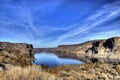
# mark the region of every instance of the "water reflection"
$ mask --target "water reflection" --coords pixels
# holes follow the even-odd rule
[[[53,53],[47,53],[43,52],[41,53],[37,53],[34,55],[35,59],[34,64],[45,65],[49,65],[47,66],[52,67],[56,65],[57,66],[71,64],[82,64],[83,62],[78,60],[66,58],[60,58],[56,55]]]

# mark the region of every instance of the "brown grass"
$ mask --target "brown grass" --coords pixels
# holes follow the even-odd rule
[[[65,65],[61,66],[54,66],[53,68],[43,67],[42,68],[43,71],[48,72],[52,74],[57,74],[61,71],[64,71],[69,72],[74,69],[75,71],[79,71],[83,70],[87,71],[91,69],[100,68],[100,65],[102,65],[98,63],[94,63],[92,64],[80,64],[79,66],[79,64],[75,66],[76,65],[69,65],[63,66]]]
[[[39,66],[33,65],[35,66],[30,66],[22,68],[22,67],[17,66],[13,66],[9,68],[9,69],[5,71],[1,71],[0,74],[0,80],[54,80],[55,77],[54,76],[49,74],[45,72],[43,72],[41,71],[41,67]]]
[[[116,65],[116,68],[115,66],[116,71],[120,74],[120,65]]]
[[[93,64],[89,64],[73,65],[60,66],[58,67],[56,66],[52,68],[48,68],[48,66],[43,66],[43,67],[35,65],[24,67],[9,65],[11,66],[7,65],[6,64],[7,70],[3,71],[0,72],[0,80],[97,80],[98,76],[98,75],[96,77],[96,70],[98,71],[97,73],[99,73],[100,70],[101,71],[106,74],[106,70],[107,71],[109,71],[109,67],[108,69],[107,66],[113,67],[107,64],[103,64],[95,63]],[[120,72],[120,65],[116,65],[115,70],[118,72]],[[108,73],[110,74],[110,72],[107,72]]]
[[[1,51],[0,54],[0,63],[4,63],[11,64],[18,66],[22,66],[22,67],[30,65],[32,65],[31,61],[34,59],[34,58],[29,55],[20,53],[20,51],[16,50],[12,50],[11,52],[9,51]]]
[[[98,63],[95,63],[91,64],[84,64],[84,70],[86,70],[98,68],[100,67],[100,64]]]

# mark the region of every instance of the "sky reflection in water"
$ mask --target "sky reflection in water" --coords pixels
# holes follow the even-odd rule
[[[34,56],[36,60],[33,62],[36,64],[42,65],[40,64],[48,65],[49,67],[53,67],[55,64],[57,66],[71,64],[82,64],[83,62],[78,60],[66,58],[60,58],[56,55],[53,53],[47,53],[44,52],[40,53],[36,53]]]

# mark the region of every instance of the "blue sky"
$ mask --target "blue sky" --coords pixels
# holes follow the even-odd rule
[[[9,42],[15,42],[20,43],[18,42],[26,43],[30,43],[34,45],[34,47],[55,47],[62,44],[76,44],[84,42],[89,40],[100,39],[109,38],[115,36],[120,36],[120,0],[0,0],[0,41]]]

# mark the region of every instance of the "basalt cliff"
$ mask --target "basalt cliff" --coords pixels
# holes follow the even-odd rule
[[[111,63],[116,64],[120,63],[120,37],[111,37],[113,38],[99,40],[95,40],[86,42],[81,44],[69,45],[61,45],[56,48],[35,48],[34,51],[37,52],[44,52],[42,51],[49,52],[53,52],[59,56],[61,57],[65,57],[77,59],[81,60],[87,63],[92,63],[96,62],[103,63]]]
[[[4,42],[0,42],[0,64],[5,64],[3,65],[8,64],[10,64],[20,66],[24,66],[32,64],[33,58],[34,60],[33,53],[34,53],[33,50],[33,46],[31,44],[21,43],[14,43]]]

